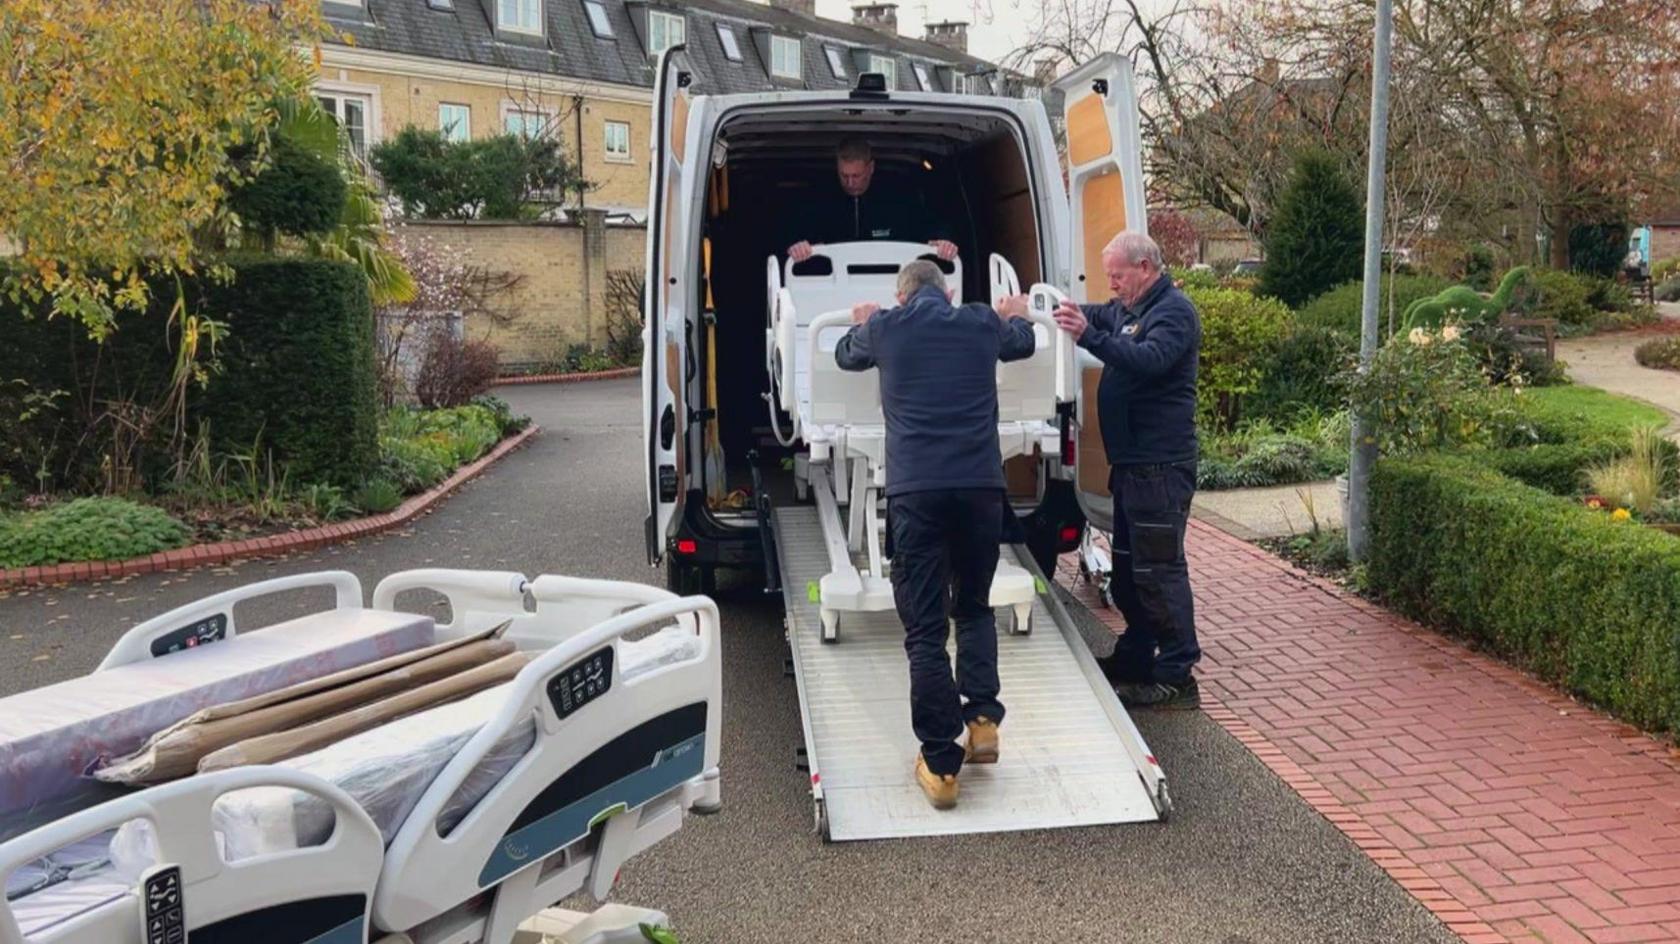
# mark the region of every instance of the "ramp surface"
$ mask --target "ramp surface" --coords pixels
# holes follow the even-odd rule
[[[823,644],[813,588],[829,568],[815,507],[776,508],[776,531],[790,638],[819,821],[835,841],[1011,831],[1146,821],[1160,818],[1140,769],[1147,751],[1116,697],[1101,677],[1082,639],[1041,596],[1034,602],[1034,632],[1023,637],[999,631],[1000,694],[1008,715],[1001,727],[1000,763],[964,767],[958,807],[947,812],[932,809],[913,780],[912,765],[918,745],[910,726],[908,665],[896,612],[843,614],[839,642]]]

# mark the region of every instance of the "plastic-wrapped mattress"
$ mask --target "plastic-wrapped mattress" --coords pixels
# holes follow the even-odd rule
[[[387,845],[435,778],[467,741],[498,712],[512,684],[508,682],[464,699],[411,715],[278,765],[309,772],[339,786],[370,814]],[[7,883],[7,896],[26,940],[130,892],[143,871],[157,860],[155,836],[149,821],[135,820],[115,832],[61,851],[19,872]],[[211,814],[217,842],[229,861],[322,843],[330,836],[334,816],[323,800],[286,787],[260,787],[228,793],[218,800]],[[437,827],[448,834],[521,759],[535,740],[535,723],[531,719],[501,738],[445,806]],[[696,656],[701,641],[691,632],[674,625],[640,640],[622,642],[620,678],[631,679]]]

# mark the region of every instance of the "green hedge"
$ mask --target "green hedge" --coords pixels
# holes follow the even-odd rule
[[[1548,443],[1525,448],[1500,449],[1474,453],[1475,459],[1490,468],[1511,478],[1556,495],[1569,496],[1582,493],[1586,468],[1623,455],[1630,450],[1629,444],[1603,440],[1585,443]]]
[[[1378,465],[1372,481],[1370,585],[1394,607],[1414,617],[1460,631],[1541,676],[1652,730],[1680,730],[1680,549],[1680,540],[1631,522],[1614,522],[1606,515],[1508,478],[1468,457],[1435,456],[1408,460],[1385,460]]]
[[[353,264],[303,260],[262,260],[242,263],[232,284],[208,287],[203,299],[206,310],[229,320],[229,338],[221,352],[222,370],[196,405],[199,414],[210,418],[213,439],[226,449],[246,449],[258,441],[289,465],[292,484],[319,482],[352,487],[363,482],[378,464],[378,389],[373,317],[365,275]]]
[[[256,441],[290,467],[290,483],[360,484],[376,466],[378,405],[373,317],[364,274],[352,264],[301,259],[248,259],[233,262],[234,280],[221,286],[208,279],[183,283],[192,313],[227,324],[227,335],[218,348],[222,368],[189,401],[188,432],[196,432],[199,419],[209,419],[214,448],[223,453],[246,452]],[[97,487],[100,435],[84,437],[105,401],[130,397],[140,403],[156,403],[169,385],[175,356],[168,316],[177,295],[174,282],[154,284],[151,308],[119,318],[117,330],[103,346],[93,344],[73,319],[28,319],[0,298],[0,324],[6,325],[6,343],[0,346],[0,381],[24,380],[35,390],[72,392],[56,415],[54,488]],[[143,469],[153,481],[163,472],[164,450],[155,446],[143,454]],[[8,469],[0,462],[0,471],[29,482],[33,469]],[[54,430],[32,429],[33,437],[53,437]]]
[[[1333,329],[1356,339],[1360,337],[1363,299],[1363,282],[1358,280],[1344,283],[1316,297],[1299,308],[1297,314],[1300,325]],[[1415,276],[1399,275],[1393,279],[1395,324],[1399,324],[1400,316],[1414,300],[1437,294],[1452,283],[1434,276]],[[1379,284],[1379,334],[1386,334],[1388,327],[1388,299],[1390,278],[1384,274]]]

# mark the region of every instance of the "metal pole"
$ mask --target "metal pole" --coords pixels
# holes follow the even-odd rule
[[[1378,313],[1384,204],[1391,43],[1392,39],[1392,0],[1377,0],[1373,57],[1362,312],[1362,322],[1359,370],[1368,371],[1378,345]],[[1367,558],[1369,538],[1369,478],[1378,454],[1369,418],[1354,414],[1349,474],[1347,535],[1350,560],[1358,564]]]

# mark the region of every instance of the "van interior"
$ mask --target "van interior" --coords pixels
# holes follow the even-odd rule
[[[837,188],[835,151],[842,138],[859,135],[872,145],[876,178],[920,194],[927,217],[950,227],[964,265],[963,300],[990,301],[986,259],[995,252],[1012,262],[1024,287],[1040,280],[1041,258],[1038,224],[1022,141],[1010,120],[979,109],[924,109],[859,103],[854,106],[764,110],[731,117],[721,126],[714,149],[704,224],[712,327],[699,329],[692,345],[700,378],[713,377],[697,392],[705,407],[715,410],[704,449],[722,448],[723,460],[695,461],[704,476],[725,469],[725,482],[706,481],[701,490],[719,521],[750,518],[750,505],[743,500],[754,480],[749,456],[757,455],[761,484],[778,502],[791,499],[792,480],[786,469],[790,451],[778,444],[766,399],[767,256],[785,259],[786,247],[799,240],[798,215],[814,194]],[[1011,496],[1026,504],[1037,500],[1037,468],[1029,456],[1008,468]],[[784,437],[792,427],[784,413],[775,418]]]

